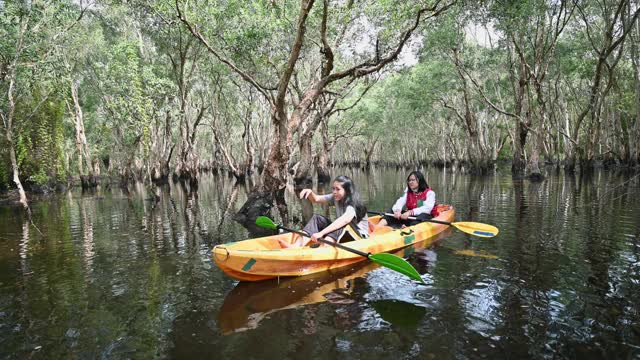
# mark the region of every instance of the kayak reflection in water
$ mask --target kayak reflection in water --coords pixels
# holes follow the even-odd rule
[[[333,304],[346,304],[353,303],[352,292],[355,284],[354,279],[363,277],[366,273],[379,267],[379,265],[372,262],[361,262],[347,268],[337,269],[305,276],[275,279],[258,282],[240,282],[226,297],[218,313],[217,325],[224,335],[258,328],[261,321],[273,314],[283,310],[299,308],[304,306],[326,302]],[[360,279],[361,284],[365,279]]]
[[[394,216],[385,216],[379,223],[375,225],[375,229],[388,225],[398,228],[402,226],[411,226],[432,218],[438,216],[438,208],[436,202],[436,194],[429,186],[426,181],[423,174],[419,171],[412,171],[407,178],[407,187],[402,195],[396,201],[391,210]],[[409,217],[415,217],[415,220],[409,220]]]
[[[336,209],[337,220],[333,221],[321,215],[314,214],[304,228],[305,232],[311,236],[299,237],[292,244],[282,240],[278,240],[282,248],[299,247],[305,246],[310,242],[317,243],[318,239],[325,238],[335,242],[341,240],[347,231],[345,227],[349,226],[354,230],[363,238],[367,238],[369,226],[366,208],[360,199],[360,195],[356,190],[352,180],[347,176],[342,175],[335,178],[333,182],[331,194],[323,195],[317,195],[310,189],[303,189],[300,193],[300,198],[316,203],[334,205]]]

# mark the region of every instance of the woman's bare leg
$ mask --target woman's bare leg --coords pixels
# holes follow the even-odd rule
[[[290,243],[284,240],[278,239],[279,245],[283,248],[291,248],[302,247],[307,246],[310,240],[310,238],[305,236],[299,236],[291,243]]]
[[[386,219],[382,218],[378,223],[374,225],[374,231],[379,228],[384,227],[382,226],[387,226],[388,223],[387,223]]]

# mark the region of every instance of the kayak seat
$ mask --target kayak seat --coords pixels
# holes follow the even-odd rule
[[[280,238],[275,238],[278,244],[279,249],[280,248],[289,248],[301,238],[301,235],[295,233],[287,233],[281,235],[288,235],[290,234],[290,238],[289,236],[280,236]]]
[[[360,235],[351,225],[347,225],[338,242],[341,243],[345,243],[363,239]]]

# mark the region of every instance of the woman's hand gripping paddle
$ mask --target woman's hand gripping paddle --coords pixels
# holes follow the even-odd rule
[[[499,232],[498,228],[494,226],[482,223],[476,222],[448,222],[437,220],[429,219],[422,221],[447,225],[452,226],[457,229],[464,232],[475,236],[488,238],[496,236]],[[394,214],[374,211],[367,211],[371,214],[380,215],[394,217]],[[420,220],[415,217],[408,217],[408,220]]]

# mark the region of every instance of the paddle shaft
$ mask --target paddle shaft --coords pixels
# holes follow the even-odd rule
[[[493,237],[497,235],[500,230],[494,226],[486,224],[474,222],[447,222],[439,220],[429,219],[422,220],[422,219],[414,217],[408,217],[408,220],[416,220],[420,221],[436,223],[451,226],[465,233],[480,237]],[[395,217],[394,214],[371,211],[368,212],[372,214],[385,215],[391,217]]]
[[[368,259],[370,254],[369,254],[343,245],[337,242],[335,242],[321,238],[322,239],[318,239],[318,241],[329,245],[337,247],[346,251],[348,251],[364,257]],[[299,231],[287,228],[281,225],[277,225],[278,228],[294,233],[296,233],[303,236],[309,236],[309,235],[301,231]]]
[[[417,281],[424,283],[424,281],[421,276],[414,267],[405,260],[395,255],[386,253],[371,254],[360,251],[329,240],[321,239],[317,240],[321,242],[364,257],[373,262],[407,276]],[[265,216],[259,216],[256,220],[256,224],[261,227],[274,230],[280,229],[305,236],[310,236],[303,232],[287,228],[281,225],[277,225],[269,218]]]
[[[425,219],[424,221],[442,224],[447,225],[452,225],[452,223],[438,220],[429,219]],[[392,217],[395,217],[395,215],[390,213],[386,213],[374,211],[368,211],[368,213],[379,215],[384,215]],[[411,216],[406,219],[408,220],[421,220],[415,217]]]

